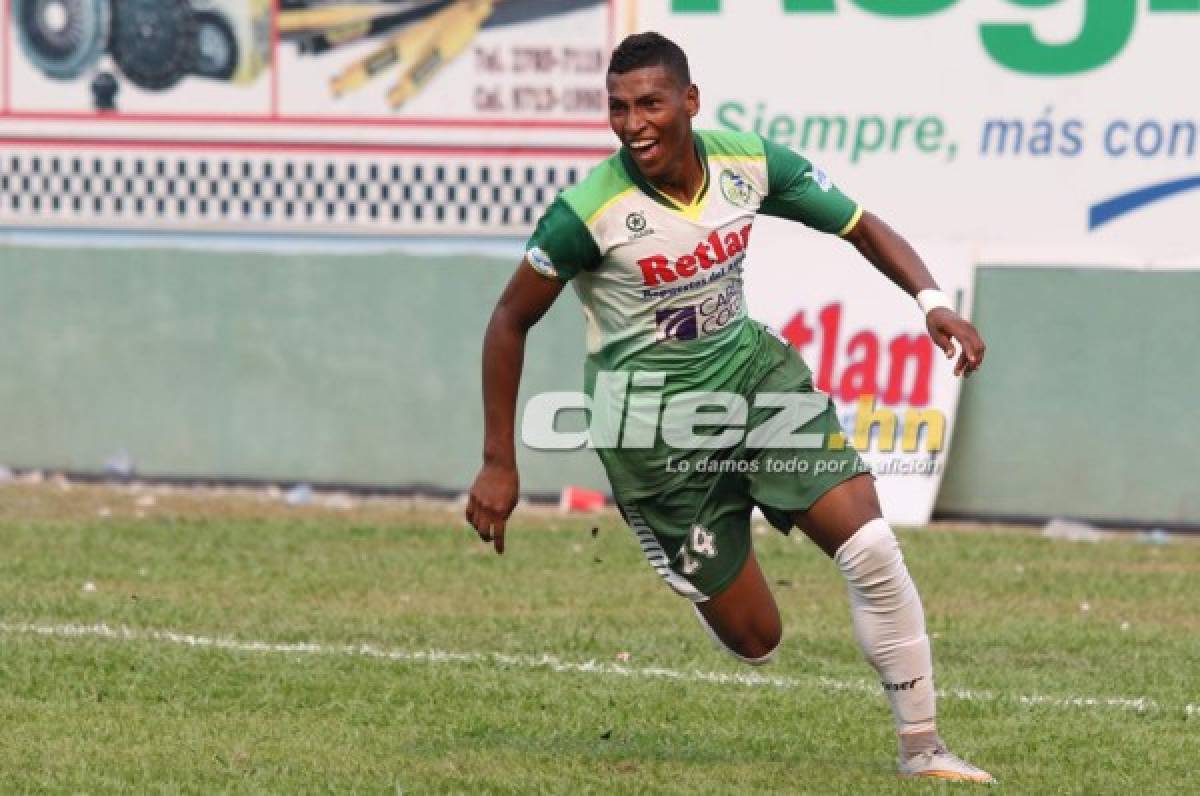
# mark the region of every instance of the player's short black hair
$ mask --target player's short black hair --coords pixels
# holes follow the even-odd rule
[[[656,32],[645,32],[627,36],[613,51],[608,70],[609,74],[624,74],[637,69],[660,66],[684,88],[692,84],[687,56],[677,44]]]

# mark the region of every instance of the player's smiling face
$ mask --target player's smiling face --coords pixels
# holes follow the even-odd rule
[[[691,120],[699,110],[698,90],[695,85],[680,85],[663,66],[653,66],[632,70],[623,74],[609,74],[607,80],[609,119],[613,131],[630,152],[643,175],[650,180],[668,178],[690,161],[687,156],[693,147]]]

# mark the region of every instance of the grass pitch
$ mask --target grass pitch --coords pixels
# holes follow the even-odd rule
[[[843,586],[833,566],[813,545],[770,532],[755,539],[785,617],[785,642],[776,664],[750,671],[711,647],[684,603],[660,583],[617,518],[566,520],[544,512],[521,511],[510,527],[510,549],[502,559],[487,552],[453,512],[412,502],[359,502],[353,508],[290,507],[264,497],[43,484],[0,487],[0,789],[5,791],[100,792],[878,793],[943,790],[947,784],[896,782],[891,717],[852,641]],[[1180,793],[1200,790],[1195,768],[1200,730],[1200,545],[1187,541],[1152,547],[1125,536],[1090,545],[1047,540],[1025,531],[901,531],[909,566],[923,593],[937,662],[942,732],[958,752],[994,773],[1014,793]]]

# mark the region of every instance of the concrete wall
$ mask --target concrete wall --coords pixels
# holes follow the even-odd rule
[[[480,341],[490,310],[514,263],[479,256],[283,255],[135,249],[59,249],[9,246],[0,257],[0,464],[97,472],[114,452],[125,450],[146,475],[239,477],[465,488],[478,468],[480,449]],[[1200,443],[1200,365],[1200,272],[1141,272],[1101,269],[983,267],[978,274],[976,317],[989,342],[988,367],[966,385],[938,511],[951,514],[1022,516],[1062,515],[1169,523],[1200,523],[1200,490],[1193,483]],[[582,380],[583,328],[577,301],[567,294],[531,336],[523,391],[576,389]],[[564,482],[604,487],[603,475],[591,452],[549,455],[522,451],[522,487],[529,492],[555,492]]]
[[[480,346],[490,310],[516,263],[476,257],[307,256],[156,250],[0,248],[0,464],[97,472],[114,452],[127,450],[140,472],[148,475],[219,476],[387,484],[429,484],[456,489],[467,486],[479,464],[481,447]],[[583,324],[577,301],[566,296],[534,332],[527,353],[525,392],[582,386]],[[523,452],[523,489],[555,492],[563,482],[601,487],[606,483],[593,453],[548,455]]]
[[[964,386],[955,436],[937,507],[941,513],[1023,516],[1067,515],[1113,521],[1134,520],[1168,523],[1200,523],[1200,485],[1197,481],[1200,425],[1200,271],[1142,271],[1110,269],[982,267],[977,272],[975,319],[989,343],[985,368]]]

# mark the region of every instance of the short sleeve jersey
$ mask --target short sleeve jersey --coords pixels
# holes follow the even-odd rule
[[[757,212],[797,221],[822,232],[846,235],[860,219],[863,210],[836,188],[826,173],[795,152],[752,133],[703,131],[695,133],[695,147],[705,170],[703,186],[691,204],[682,204],[656,190],[642,176],[625,148],[595,167],[582,182],[559,195],[540,220],[527,246],[526,260],[544,277],[573,282],[585,312],[589,358],[602,360],[606,368],[631,368],[631,361],[650,353],[658,366],[686,366],[716,349],[746,321],[742,284],[743,266]]]

